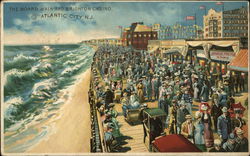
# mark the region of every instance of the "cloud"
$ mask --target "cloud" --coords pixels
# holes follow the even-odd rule
[[[81,40],[95,38],[117,37],[121,34],[118,26],[128,27],[131,23],[143,21],[146,24],[150,24],[159,23],[167,25],[171,25],[180,20],[183,12],[182,6],[175,3],[153,2],[149,3],[143,2],[138,3],[134,2],[126,2],[92,3],[86,2],[72,3],[68,3],[39,3],[35,4],[38,8],[69,7],[111,7],[111,11],[67,11],[63,10],[57,11],[45,11],[23,12],[23,16],[18,16],[11,19],[7,19],[13,21],[11,26],[5,28],[4,35],[4,42],[10,44],[10,43],[17,44],[27,44],[30,42],[31,44],[40,43],[53,43],[57,42],[59,43],[80,42]],[[55,13],[67,14],[67,18],[60,17],[54,18],[41,18],[44,13],[50,14]],[[89,15],[94,17],[94,20],[79,19],[68,17],[71,15],[77,15],[82,16]]]

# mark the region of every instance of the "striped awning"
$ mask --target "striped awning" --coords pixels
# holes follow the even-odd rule
[[[228,69],[239,71],[246,72],[248,72],[248,49],[241,49],[237,54],[231,61],[228,65]]]

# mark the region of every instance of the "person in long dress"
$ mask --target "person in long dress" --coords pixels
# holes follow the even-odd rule
[[[196,121],[194,124],[195,129],[194,130],[194,134],[195,144],[200,150],[205,151],[206,151],[204,136],[204,125],[201,120],[202,114],[200,111],[198,111],[195,113]]]
[[[203,109],[202,107],[203,112],[201,120],[204,125],[204,134],[205,144],[207,148],[209,148],[213,146],[214,141],[213,132],[211,128],[212,127],[212,123],[210,114],[208,112],[208,107],[204,105]]]
[[[193,85],[194,95],[194,100],[197,102],[199,102],[200,98],[199,100],[199,90],[197,81],[195,81]]]
[[[144,102],[144,96],[143,91],[144,87],[141,81],[137,86],[136,89],[137,87],[137,94],[139,98],[139,102],[142,103]]]

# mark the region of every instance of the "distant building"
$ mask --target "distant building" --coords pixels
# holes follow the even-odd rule
[[[128,46],[128,42],[127,39],[130,29],[131,28],[125,28],[124,30],[123,28],[122,37],[122,45],[124,46]]]
[[[118,38],[107,38],[103,39],[95,39],[83,41],[80,43],[87,43],[96,44],[103,45],[101,44],[107,45],[122,46],[122,39]]]
[[[216,12],[213,8],[209,10],[207,15],[203,16],[204,30],[204,38],[213,38],[232,37],[248,37],[248,11],[246,7],[242,7],[242,8],[220,12]]]
[[[223,12],[223,37],[248,37],[248,12],[247,7],[242,7],[242,8],[226,11]]]
[[[223,36],[222,30],[223,24],[222,20],[223,16],[222,17],[222,12],[217,12],[213,9],[211,9],[209,10],[207,15],[203,16],[204,32],[204,38],[222,38]]]
[[[191,25],[187,26],[179,24],[175,24],[171,26],[164,26],[160,24],[154,24],[153,26],[153,30],[157,31],[159,41],[160,40],[177,39],[187,39],[202,38],[203,34],[201,33],[203,28],[197,25]]]
[[[139,22],[137,23],[131,23],[133,24],[129,27],[131,28],[126,29],[124,33],[123,34],[123,41],[125,41],[124,45],[131,46],[134,48],[138,50],[147,50],[148,40],[157,40],[157,31],[152,30],[152,28],[147,26],[142,23],[144,22]]]

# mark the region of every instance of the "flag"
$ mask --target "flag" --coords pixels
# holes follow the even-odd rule
[[[186,16],[185,20],[195,20],[195,16]]]
[[[223,2],[217,2],[216,5],[223,5]]]
[[[201,9],[201,10],[206,8],[204,7],[206,6],[200,6],[199,9]]]

